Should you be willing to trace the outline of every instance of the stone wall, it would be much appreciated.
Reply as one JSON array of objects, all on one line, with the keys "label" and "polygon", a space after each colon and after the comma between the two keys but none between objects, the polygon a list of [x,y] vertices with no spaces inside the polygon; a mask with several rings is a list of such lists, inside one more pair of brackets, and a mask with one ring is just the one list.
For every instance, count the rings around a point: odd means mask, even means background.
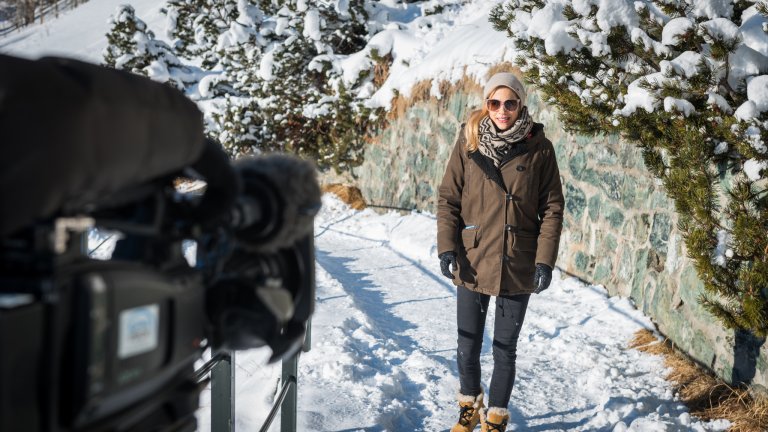
[{"label": "stone wall", "polygon": [[[555,146],[566,196],[566,216],[557,265],[566,273],[592,283],[604,285],[610,294],[630,297],[639,309],[652,318],[662,333],[693,358],[728,381],[753,381],[758,390],[768,382],[768,348],[751,339],[723,329],[696,301],[704,288],[686,254],[684,242],[676,227],[677,220],[673,204],[664,192],[662,185],[645,170],[640,151],[616,136],[584,137],[565,133],[555,111],[541,101],[537,93],[530,92],[527,103],[535,120],[544,124],[547,135]],[[435,211],[437,190],[447,160],[462,122],[480,102],[479,93],[459,89],[442,99],[416,103],[402,116],[384,128],[366,151],[364,164],[354,171],[355,181],[370,204]]]}]

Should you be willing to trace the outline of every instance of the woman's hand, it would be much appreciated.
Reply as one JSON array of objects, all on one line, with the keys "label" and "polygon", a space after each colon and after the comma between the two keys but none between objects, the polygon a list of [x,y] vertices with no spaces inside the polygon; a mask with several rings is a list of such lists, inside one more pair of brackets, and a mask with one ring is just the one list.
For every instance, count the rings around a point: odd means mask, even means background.
[{"label": "woman's hand", "polygon": [[[452,251],[448,251],[440,254],[438,256],[440,260],[440,265],[441,273],[446,277],[450,279],[455,279],[451,271],[456,271],[457,267],[456,253]],[[449,270],[449,265],[451,266]]]},{"label": "woman's hand", "polygon": [[551,282],[552,276],[552,268],[545,264],[537,263],[536,266],[534,281],[534,293],[538,294],[548,288]]}]

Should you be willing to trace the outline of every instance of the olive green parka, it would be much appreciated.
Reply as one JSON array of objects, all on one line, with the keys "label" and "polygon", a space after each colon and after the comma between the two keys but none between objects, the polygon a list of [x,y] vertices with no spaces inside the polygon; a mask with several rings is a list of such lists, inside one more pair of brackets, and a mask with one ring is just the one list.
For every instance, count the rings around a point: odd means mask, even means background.
[{"label": "olive green parka", "polygon": [[437,217],[437,240],[438,254],[448,251],[456,251],[458,265],[453,281],[455,285],[462,285],[471,290],[491,295],[509,295],[533,293],[535,264],[542,263],[554,268],[558,250],[563,218],[564,200],[559,172],[553,145],[544,135],[543,125],[535,122],[531,132],[525,140],[515,144],[517,156],[507,160],[497,169],[489,158],[477,151],[467,154],[463,126],[448,162],[439,190]]}]

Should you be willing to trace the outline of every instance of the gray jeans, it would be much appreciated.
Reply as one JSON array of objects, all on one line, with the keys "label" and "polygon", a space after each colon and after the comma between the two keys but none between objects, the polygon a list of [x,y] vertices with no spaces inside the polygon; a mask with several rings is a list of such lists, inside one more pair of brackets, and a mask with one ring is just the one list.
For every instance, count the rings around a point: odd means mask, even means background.
[{"label": "gray jeans", "polygon": [[[496,306],[494,327],[493,352],[494,365],[490,386],[487,406],[507,408],[514,383],[517,343],[530,296],[530,294],[496,297]],[[458,343],[457,358],[460,382],[460,390],[462,394],[475,396],[482,393],[480,356],[483,340],[486,317],[490,296],[473,292],[463,287],[457,287],[457,313]]]}]

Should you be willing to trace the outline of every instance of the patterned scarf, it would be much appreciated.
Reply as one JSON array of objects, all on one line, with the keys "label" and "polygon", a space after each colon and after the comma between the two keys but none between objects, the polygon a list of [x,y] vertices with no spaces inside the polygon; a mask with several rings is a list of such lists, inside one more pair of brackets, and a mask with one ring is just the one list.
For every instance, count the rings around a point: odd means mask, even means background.
[{"label": "patterned scarf", "polygon": [[518,153],[515,149],[515,144],[526,138],[532,129],[533,123],[526,107],[523,107],[518,118],[510,128],[504,131],[498,131],[489,116],[484,117],[480,122],[479,127],[479,141],[478,150],[484,155],[493,161],[494,165],[498,168],[504,159],[512,153]]}]

